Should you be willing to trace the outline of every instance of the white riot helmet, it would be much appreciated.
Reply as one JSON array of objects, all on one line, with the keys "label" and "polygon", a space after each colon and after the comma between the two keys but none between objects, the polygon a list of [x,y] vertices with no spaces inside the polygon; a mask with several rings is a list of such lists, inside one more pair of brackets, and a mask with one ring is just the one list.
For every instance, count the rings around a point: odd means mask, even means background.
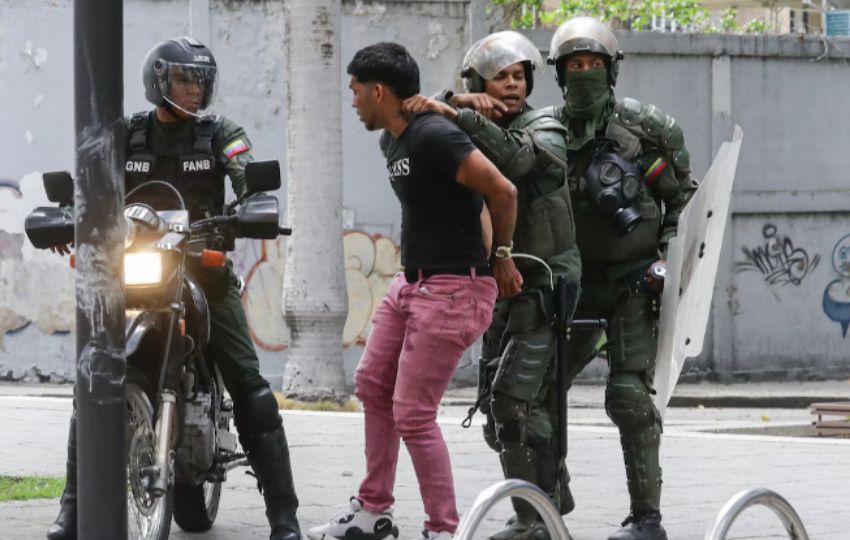
[{"label": "white riot helmet", "polygon": [[623,58],[623,54],[619,47],[616,36],[608,25],[592,17],[575,17],[562,24],[555,32],[552,38],[549,52],[548,63],[555,66],[556,79],[560,88],[565,85],[563,73],[565,60],[571,54],[583,52],[597,53],[605,57],[608,66],[609,82],[612,86],[616,84],[619,67],[619,61]]},{"label": "white riot helmet", "polygon": [[545,67],[540,52],[530,39],[515,31],[501,31],[489,35],[476,42],[467,52],[463,60],[461,73],[466,91],[475,93],[484,92],[484,81],[493,79],[496,75],[509,66],[522,62],[525,70],[526,84],[526,96],[531,94],[534,82],[533,75],[534,70],[544,71]]}]

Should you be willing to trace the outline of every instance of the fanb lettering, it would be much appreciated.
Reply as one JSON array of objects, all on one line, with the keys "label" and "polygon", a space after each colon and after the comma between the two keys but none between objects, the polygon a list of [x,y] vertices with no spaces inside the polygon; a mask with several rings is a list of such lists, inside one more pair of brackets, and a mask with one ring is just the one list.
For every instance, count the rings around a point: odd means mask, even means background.
[{"label": "fanb lettering", "polygon": [[183,162],[183,172],[207,171],[212,169],[212,165],[211,160],[205,159],[200,160],[192,160]]}]

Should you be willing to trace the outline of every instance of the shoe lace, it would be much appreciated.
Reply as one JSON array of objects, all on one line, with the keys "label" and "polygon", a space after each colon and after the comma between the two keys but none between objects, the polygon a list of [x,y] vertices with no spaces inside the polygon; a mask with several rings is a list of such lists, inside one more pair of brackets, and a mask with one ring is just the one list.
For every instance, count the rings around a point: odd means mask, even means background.
[{"label": "shoe lace", "polygon": [[621,523],[622,528],[623,527],[624,527],[631,523],[635,523],[639,525],[640,525],[640,520],[635,516],[631,514]]},{"label": "shoe lace", "polygon": [[621,526],[625,527],[627,525],[634,522],[640,528],[642,528],[648,524],[658,524],[661,520],[661,516],[656,511],[644,514],[638,515],[631,514],[622,522]]},{"label": "shoe lace", "polygon": [[336,523],[341,519],[345,517],[349,516],[355,513],[360,510],[360,507],[355,505],[355,500],[357,499],[352,498],[349,502],[341,504],[335,506],[336,510],[331,522]]}]

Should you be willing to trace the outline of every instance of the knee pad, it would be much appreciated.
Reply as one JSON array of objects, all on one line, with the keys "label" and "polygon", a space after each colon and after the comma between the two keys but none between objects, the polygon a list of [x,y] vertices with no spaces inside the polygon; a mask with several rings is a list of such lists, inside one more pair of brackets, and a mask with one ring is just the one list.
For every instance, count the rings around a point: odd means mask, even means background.
[{"label": "knee pad", "polygon": [[273,431],[281,427],[282,423],[276,398],[268,385],[251,391],[234,404],[234,412],[235,420],[238,430],[253,433]]},{"label": "knee pad", "polygon": [[492,385],[493,391],[510,395],[517,399],[525,401],[534,401],[538,396],[544,383],[551,375],[555,362],[555,341],[553,331],[548,327],[543,327],[531,332],[512,336],[508,342],[501,357]]},{"label": "knee pad", "polygon": [[651,426],[657,422],[658,414],[651,399],[649,387],[645,382],[643,373],[633,372],[613,372],[610,377],[606,390],[605,406],[607,414],[623,433],[638,431]]},{"label": "knee pad", "polygon": [[507,442],[523,445],[527,442],[528,414],[529,405],[525,402],[499,392],[494,392],[490,407],[498,441],[504,446]]}]

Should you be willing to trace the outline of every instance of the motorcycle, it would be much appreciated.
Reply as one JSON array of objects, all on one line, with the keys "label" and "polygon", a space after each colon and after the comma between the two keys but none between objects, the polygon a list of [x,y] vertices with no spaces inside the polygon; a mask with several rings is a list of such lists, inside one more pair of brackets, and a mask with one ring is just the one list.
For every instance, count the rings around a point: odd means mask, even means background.
[{"label": "motorcycle", "polygon": [[[165,540],[169,537],[172,518],[184,531],[201,532],[211,528],[217,516],[222,484],[229,469],[248,464],[231,429],[233,403],[225,394],[220,370],[204,354],[210,333],[208,297],[217,286],[226,288],[230,273],[225,253],[234,250],[236,238],[273,239],[292,232],[279,226],[279,203],[276,197],[264,193],[281,187],[278,162],[252,162],[246,168],[247,194],[225,207],[223,214],[191,223],[183,198],[171,184],[156,180],[145,182],[127,194],[123,215],[126,224],[124,270],[126,361],[128,538],[135,540]],[[73,178],[66,172],[44,173],[43,179],[48,199],[59,207],[38,207],[26,218],[25,230],[33,246],[42,249],[74,242]],[[186,267],[200,270],[190,274]]]}]

